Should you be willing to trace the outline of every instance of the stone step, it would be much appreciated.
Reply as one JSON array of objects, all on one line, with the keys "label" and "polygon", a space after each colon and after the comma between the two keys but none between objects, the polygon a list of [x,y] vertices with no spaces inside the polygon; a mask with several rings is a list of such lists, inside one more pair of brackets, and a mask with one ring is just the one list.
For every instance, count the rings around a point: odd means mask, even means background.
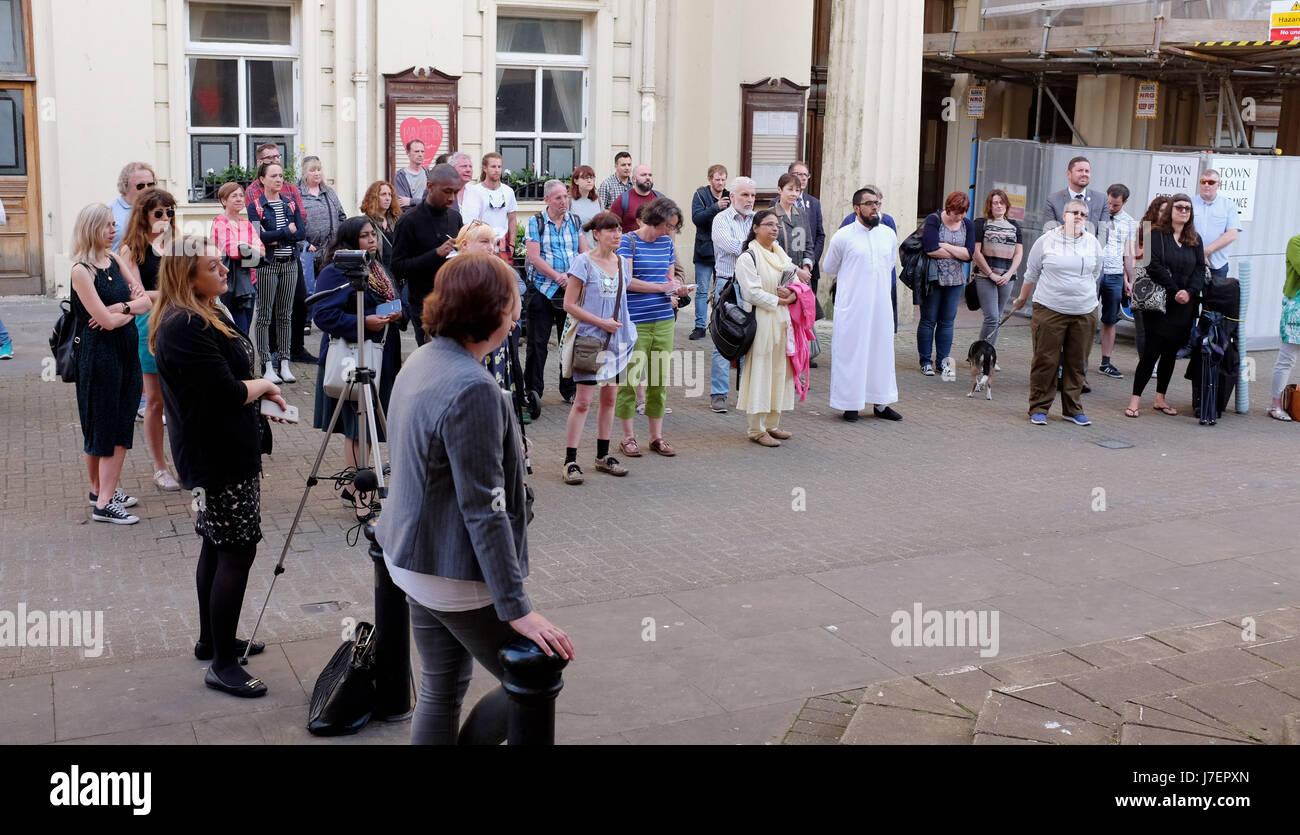
[{"label": "stone step", "polygon": [[[1151,734],[1136,732],[1137,728],[1164,731],[1159,735],[1163,741],[1173,741],[1170,735],[1177,735],[1182,742],[1199,742],[1203,744],[1220,744],[1227,742],[1250,744],[1281,744],[1285,741],[1287,716],[1300,712],[1300,699],[1272,685],[1272,675],[1264,674],[1259,676],[1230,679],[1182,688],[1169,693],[1135,698],[1124,705],[1124,725],[1134,727],[1130,740],[1151,738]],[[1121,744],[1153,744],[1127,741],[1121,733]]]},{"label": "stone step", "polygon": [[1020,688],[1016,687],[990,692],[976,719],[973,744],[1006,744],[1010,740],[1062,745],[1106,745],[1114,743],[1121,717],[1113,711],[1087,699],[1055,682]]}]

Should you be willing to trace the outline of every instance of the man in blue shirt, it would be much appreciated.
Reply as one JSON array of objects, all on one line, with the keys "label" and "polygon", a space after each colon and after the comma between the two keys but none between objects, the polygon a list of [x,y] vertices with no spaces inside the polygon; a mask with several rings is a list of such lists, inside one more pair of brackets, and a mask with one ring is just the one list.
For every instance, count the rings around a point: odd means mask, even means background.
[{"label": "man in blue shirt", "polygon": [[1194,226],[1203,243],[1204,253],[1212,275],[1219,278],[1227,276],[1229,263],[1228,250],[1240,231],[1239,212],[1235,203],[1218,194],[1221,178],[1216,169],[1207,169],[1200,177],[1198,194],[1192,198]]},{"label": "man in blue shirt", "polygon": [[[587,241],[576,215],[568,211],[568,194],[566,186],[558,180],[548,180],[544,186],[544,198],[547,208],[530,219],[525,236],[528,267],[534,290],[529,294],[525,312],[528,317],[527,354],[525,373],[526,389],[540,397],[544,390],[544,372],[550,334],[553,327],[561,336],[566,319],[563,303],[569,265],[576,256],[587,249]],[[576,385],[572,378],[561,377],[559,387],[561,396],[566,403],[571,403],[576,393]]]},{"label": "man in blue shirt", "polygon": [[116,225],[112,246],[112,251],[116,252],[125,234],[127,225],[136,197],[147,188],[156,187],[155,173],[149,164],[142,162],[130,162],[120,172],[118,183],[119,197],[110,204]]}]

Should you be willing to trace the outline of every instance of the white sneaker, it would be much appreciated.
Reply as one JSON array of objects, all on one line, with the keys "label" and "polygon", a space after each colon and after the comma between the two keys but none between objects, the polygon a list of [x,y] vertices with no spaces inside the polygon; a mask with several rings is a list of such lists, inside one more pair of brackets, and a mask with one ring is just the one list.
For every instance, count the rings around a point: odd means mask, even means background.
[{"label": "white sneaker", "polygon": [[267,362],[265,367],[266,369],[263,378],[275,384],[279,384],[283,382],[279,375],[275,372],[273,363]]},{"label": "white sneaker", "polygon": [[951,357],[947,357],[942,360],[941,365],[941,380],[948,382],[952,382],[956,380],[955,366]]},{"label": "white sneaker", "polygon": [[280,364],[279,375],[284,383],[292,384],[297,382],[290,369],[289,360],[282,360]]},{"label": "white sneaker", "polygon": [[1000,366],[996,362],[994,365],[994,371],[996,372],[1000,372],[1001,370]]}]

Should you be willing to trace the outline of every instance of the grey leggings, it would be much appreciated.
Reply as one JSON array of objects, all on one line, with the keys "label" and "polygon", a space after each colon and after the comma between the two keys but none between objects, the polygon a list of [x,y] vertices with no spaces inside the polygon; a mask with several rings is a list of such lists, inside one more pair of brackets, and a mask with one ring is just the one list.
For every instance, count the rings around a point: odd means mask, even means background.
[{"label": "grey leggings", "polygon": [[980,339],[995,345],[998,331],[998,323],[1010,297],[1014,281],[1014,277],[1005,284],[1000,286],[987,277],[977,275],[974,279],[976,283],[976,290],[984,318],[980,333]]},{"label": "grey leggings", "polygon": [[1280,347],[1278,357],[1274,367],[1272,381],[1272,399],[1280,399],[1287,384],[1300,352],[1300,345],[1283,342]]},{"label": "grey leggings", "polygon": [[258,353],[258,361],[262,364],[271,362],[271,353],[269,347],[269,328],[274,315],[278,347],[287,360],[291,343],[291,332],[292,310],[299,266],[295,258],[284,262],[267,262],[257,268],[257,291],[255,336]]},{"label": "grey leggings", "polygon": [[417,703],[412,721],[411,744],[416,745],[442,744],[497,745],[506,740],[507,731],[508,695],[499,686],[480,699],[462,728],[459,721],[461,705],[471,678],[473,660],[477,661],[500,681],[504,673],[496,655],[500,645],[516,634],[509,624],[498,620],[493,606],[462,612],[441,612],[428,609],[408,597],[413,634],[421,662],[421,677]]}]

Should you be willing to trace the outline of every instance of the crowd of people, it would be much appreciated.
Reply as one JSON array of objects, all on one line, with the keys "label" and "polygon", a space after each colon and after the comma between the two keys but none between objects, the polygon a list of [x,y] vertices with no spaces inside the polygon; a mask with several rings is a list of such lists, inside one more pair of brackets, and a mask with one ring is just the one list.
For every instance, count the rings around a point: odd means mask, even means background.
[{"label": "crowd of people", "polygon": [[[472,658],[499,676],[494,647],[511,631],[530,636],[545,652],[573,657],[569,637],[531,608],[521,583],[528,570],[524,476],[530,451],[523,429],[540,415],[552,335],[562,355],[556,390],[569,407],[560,477],[569,486],[585,481],[579,451],[588,413],[597,408],[594,470],[622,478],[630,469],[618,458],[677,455],[664,430],[676,318],[694,302],[690,340],[704,339],[724,297],[734,300],[753,337],[733,361],[712,349],[709,407],[725,414],[735,374],[736,408],[748,414],[747,437],[770,449],[793,437],[781,417],[805,399],[821,345],[812,324],[823,315],[817,288],[822,270],[835,281],[829,405],[853,423],[870,403],[877,419],[900,421],[895,356],[899,234],[878,186],[865,185],[852,195],[852,211],[828,239],[804,162],[792,162],[768,208],[757,208],[757,183],[714,164],[691,199],[693,284],[688,282],[680,236],[685,211],[654,187],[653,171],[621,151],[603,182],[588,164],[542,186],[544,208],[522,226],[524,268],[514,271],[518,205],[496,152],[483,156],[477,183],[471,157],[453,152],[424,167],[424,146],[412,140],[407,165],[367,188],[356,215],[349,216],[316,157],[304,158],[300,182],[287,183],[278,146],[259,146],[256,181],[224,184],[217,193],[222,209],[205,237],[177,233],[175,198],[157,186],[151,166],[132,162],[120,174],[116,201],[83,208],[73,229],[72,309],[81,327],[76,388],[94,521],[133,525],[137,500],[118,486],[137,417],[142,420],[156,486],[194,491],[201,548],[196,581],[202,623],[195,656],[214,660],[204,679],[210,687],[249,698],[266,692],[235,660],[263,648],[235,637],[248,573],[260,538],[260,457],[272,448],[270,422],[287,419],[281,386],[297,382],[292,363],[317,363],[313,426],[344,435],[345,467],[360,468],[358,409],[323,390],[324,366],[332,347],[357,339],[358,322],[352,293],[333,292],[307,310],[308,287],[327,292],[348,282],[335,260],[341,250],[369,253],[361,329],[377,347],[377,390],[389,427],[370,440],[387,442],[394,475],[378,534],[394,581],[409,595],[417,645],[425,665],[414,737],[421,741],[455,741]],[[1033,300],[1029,416],[1042,426],[1059,392],[1064,418],[1087,426],[1082,404],[1093,338],[1101,325],[1100,375],[1123,379],[1113,360],[1115,324],[1137,281],[1148,279],[1165,292],[1166,305],[1137,312],[1138,361],[1127,416],[1136,419],[1145,385],[1155,376],[1157,412],[1179,414],[1166,398],[1178,352],[1186,347],[1202,292],[1227,275],[1228,253],[1240,227],[1213,169],[1202,174],[1198,194],[1157,197],[1138,221],[1124,211],[1130,190],[1118,182],[1102,193],[1089,189],[1090,165],[1079,156],[1067,168],[1068,185],[1047,200],[1048,229],[1028,248],[1006,191],[992,189],[973,221],[967,194],[954,191],[918,230],[929,267],[917,293],[917,351],[921,374],[951,373],[955,314],[968,280],[984,314],[979,338],[996,345],[1002,315]],[[1273,376],[1271,418],[1290,420],[1280,400],[1300,347],[1300,241],[1288,245],[1281,353]],[[502,729],[504,698],[493,695],[472,730],[474,739],[495,739]],[[371,511],[360,494],[344,488],[342,501],[363,518]],[[304,347],[309,318],[322,333],[318,356]],[[418,349],[403,359],[400,334],[412,326]],[[168,470],[161,444],[167,434],[177,477]],[[637,437],[637,416],[649,423],[644,449]],[[1010,298],[1022,262],[1025,276],[1018,298]]]}]

